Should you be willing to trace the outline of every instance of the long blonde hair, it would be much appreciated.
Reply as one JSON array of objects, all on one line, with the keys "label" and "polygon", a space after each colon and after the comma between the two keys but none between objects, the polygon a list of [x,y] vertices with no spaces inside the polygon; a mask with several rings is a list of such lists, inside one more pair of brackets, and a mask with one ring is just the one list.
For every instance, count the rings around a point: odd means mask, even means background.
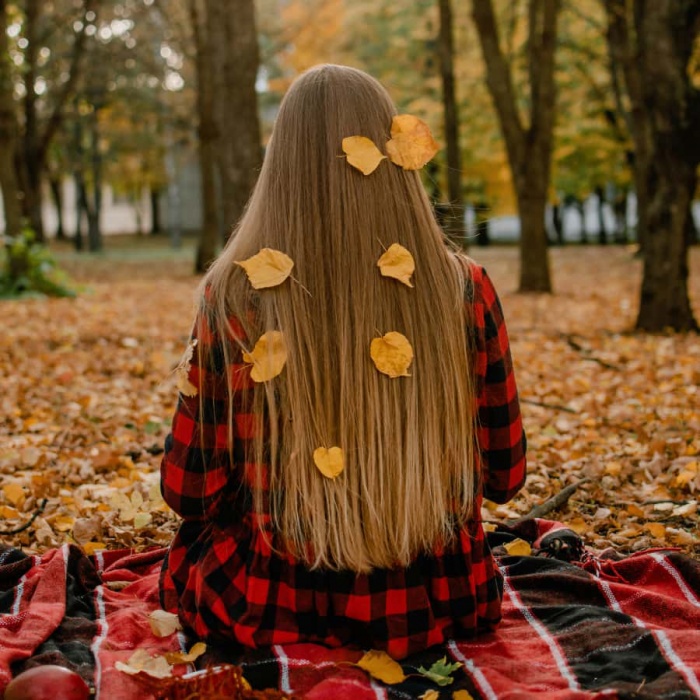
[{"label": "long blonde hair", "polygon": [[[452,540],[457,527],[472,516],[476,487],[474,380],[463,299],[469,266],[447,247],[417,173],[385,161],[368,177],[349,166],[340,148],[344,136],[366,135],[383,149],[396,110],[384,88],[366,73],[346,67],[326,65],[311,69],[296,80],[282,102],[257,185],[230,242],[202,281],[214,306],[209,307],[210,321],[224,338],[232,315],[244,325],[248,338],[247,351],[266,330],[282,330],[289,352],[283,374],[254,388],[253,409],[266,420],[265,436],[259,435],[249,461],[257,464],[259,484],[266,481],[270,492],[254,489],[254,508],[260,513],[269,510],[273,532],[279,534],[284,547],[312,567],[362,571],[408,565],[417,555]],[[276,288],[254,291],[238,262],[266,247],[283,251],[294,260],[294,278]],[[369,356],[370,341],[389,331],[399,331],[411,341],[415,354],[409,377],[391,378],[377,372]],[[380,275],[376,261],[391,243],[400,243],[415,256],[414,289]],[[312,455],[319,446],[340,446],[345,454],[346,470],[332,481],[315,468]],[[227,369],[237,348],[224,345]],[[233,416],[229,415],[229,435],[234,436]]]}]

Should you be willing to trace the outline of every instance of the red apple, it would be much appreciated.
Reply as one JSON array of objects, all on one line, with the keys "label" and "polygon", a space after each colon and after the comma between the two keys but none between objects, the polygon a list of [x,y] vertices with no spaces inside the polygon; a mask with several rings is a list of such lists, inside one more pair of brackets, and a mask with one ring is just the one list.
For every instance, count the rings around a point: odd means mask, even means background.
[{"label": "red apple", "polygon": [[90,689],[80,675],[64,667],[55,665],[44,665],[34,667],[16,676],[7,686],[3,695],[4,700],[90,700]]}]

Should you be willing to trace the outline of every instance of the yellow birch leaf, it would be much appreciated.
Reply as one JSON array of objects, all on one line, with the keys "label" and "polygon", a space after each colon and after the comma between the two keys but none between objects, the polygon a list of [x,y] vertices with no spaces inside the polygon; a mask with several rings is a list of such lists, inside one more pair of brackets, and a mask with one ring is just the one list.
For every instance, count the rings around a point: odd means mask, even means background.
[{"label": "yellow birch leaf", "polygon": [[189,343],[182,358],[175,371],[177,387],[180,392],[185,396],[190,397],[197,396],[198,390],[189,380],[189,376],[191,369],[191,363],[193,356],[194,349],[198,343],[197,339],[192,339]]},{"label": "yellow birch leaf", "polygon": [[59,532],[66,532],[70,531],[73,527],[75,520],[75,518],[71,516],[62,515],[55,518],[51,523],[53,529]]},{"label": "yellow birch leaf", "polygon": [[289,276],[294,266],[294,261],[283,252],[269,248],[263,248],[255,255],[243,261],[234,261],[244,269],[253,288],[258,289],[275,287],[283,283]]},{"label": "yellow birch leaf", "polygon": [[409,376],[408,369],[413,359],[413,349],[407,338],[399,332],[392,331],[372,340],[370,346],[370,355],[378,371],[392,378]]},{"label": "yellow birch leaf", "polygon": [[174,614],[161,609],[156,609],[151,612],[148,617],[150,626],[152,631],[155,636],[160,638],[169,636],[175,632],[182,629],[178,616]]},{"label": "yellow birch leaf", "polygon": [[645,524],[645,529],[654,537],[659,539],[663,539],[666,534],[666,527],[662,523],[654,522],[650,522]]},{"label": "yellow birch leaf", "polygon": [[645,517],[645,511],[636,504],[629,504],[626,508],[627,513],[632,516],[639,517]]},{"label": "yellow birch leaf", "polygon": [[243,362],[252,363],[251,378],[256,382],[265,382],[279,375],[282,371],[287,359],[287,351],[283,334],[279,331],[269,331],[260,336],[251,353],[243,352]]},{"label": "yellow birch leaf", "polygon": [[532,552],[530,544],[524,540],[517,538],[514,540],[504,545],[505,548],[509,555],[518,556],[530,556]]},{"label": "yellow birch leaf", "polygon": [[452,700],[473,700],[473,697],[467,690],[462,689],[452,692]]},{"label": "yellow birch leaf", "polygon": [[106,544],[102,542],[96,541],[90,541],[84,543],[81,545],[83,549],[88,556],[95,554],[95,552],[106,549]]},{"label": "yellow birch leaf", "polygon": [[608,463],[605,467],[605,473],[612,476],[618,476],[622,469],[622,465],[618,462],[613,461]]},{"label": "yellow birch leaf", "polygon": [[167,662],[173,665],[177,664],[190,663],[194,662],[199,657],[206,652],[207,646],[204,642],[198,642],[193,645],[188,653],[178,652],[172,652],[164,654]]},{"label": "yellow birch leaf", "polygon": [[153,657],[144,649],[138,649],[131,655],[126,664],[118,660],[115,664],[115,669],[130,675],[135,675],[141,672],[155,678],[167,678],[172,676],[172,666],[169,664],[164,656],[157,656]]},{"label": "yellow birch leaf", "polygon": [[386,158],[379,150],[372,140],[363,136],[351,136],[343,139],[342,144],[342,149],[347,157],[347,161],[350,165],[359,170],[365,175],[371,174],[378,166],[381,161]]},{"label": "yellow birch leaf", "polygon": [[134,529],[142,529],[148,526],[152,521],[152,517],[151,513],[145,512],[137,512],[134,518]]},{"label": "yellow birch leaf", "polygon": [[386,277],[390,277],[395,279],[410,287],[414,287],[410,280],[415,268],[415,262],[411,253],[404,247],[399,244],[395,243],[390,246],[378,260],[377,265],[380,269],[381,274]]},{"label": "yellow birch leaf", "polygon": [[405,676],[400,665],[395,661],[385,652],[377,650],[370,650],[364,654],[362,658],[357,662],[357,666],[369,673],[372,677],[391,685],[405,681]]},{"label": "yellow birch leaf", "polygon": [[14,506],[20,506],[26,499],[26,495],[24,489],[20,484],[14,482],[3,486],[3,492],[6,499]]},{"label": "yellow birch leaf", "polygon": [[439,146],[433,137],[427,124],[420,119],[412,115],[405,114],[396,116],[392,119],[391,138],[386,144],[386,150],[390,160],[405,170],[416,170],[422,168],[439,151]]},{"label": "yellow birch leaf", "polygon": [[420,700],[439,700],[439,691],[432,689],[428,690],[419,697]]},{"label": "yellow birch leaf", "polygon": [[15,519],[20,517],[21,513],[15,508],[8,506],[2,505],[4,506],[0,506],[0,518],[5,519]]},{"label": "yellow birch leaf", "polygon": [[323,475],[330,479],[334,479],[344,471],[344,454],[340,447],[335,446],[330,448],[320,447],[315,450],[313,454],[313,459],[316,466]]}]

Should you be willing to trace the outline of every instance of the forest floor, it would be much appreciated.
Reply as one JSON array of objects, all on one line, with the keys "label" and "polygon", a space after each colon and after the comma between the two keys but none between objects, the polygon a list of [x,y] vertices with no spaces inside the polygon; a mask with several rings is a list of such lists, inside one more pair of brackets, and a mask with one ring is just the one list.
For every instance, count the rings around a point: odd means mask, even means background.
[{"label": "forest floor", "polygon": [[[30,526],[15,534],[1,534],[0,541],[34,552],[74,540],[90,551],[103,547],[166,545],[178,523],[160,497],[158,465],[177,396],[173,371],[186,346],[197,280],[192,274],[192,248],[172,251],[147,239],[110,242],[107,253],[93,255],[57,250],[62,265],[83,288],[77,298],[1,302],[3,332],[0,341],[0,529],[5,533],[21,527],[48,500]],[[519,496],[505,507],[486,503],[484,517],[495,522],[517,517],[574,483],[586,478],[562,508],[546,516],[565,522],[592,546],[628,552],[650,547],[673,546],[699,557],[698,508],[700,493],[700,339],[696,334],[641,335],[632,332],[637,306],[642,266],[629,247],[568,247],[550,251],[555,295],[517,295],[518,253],[514,247],[473,248],[472,255],[487,267],[498,288],[506,314],[529,445],[529,482]],[[691,291],[696,317],[700,317],[700,248],[691,253]]]}]

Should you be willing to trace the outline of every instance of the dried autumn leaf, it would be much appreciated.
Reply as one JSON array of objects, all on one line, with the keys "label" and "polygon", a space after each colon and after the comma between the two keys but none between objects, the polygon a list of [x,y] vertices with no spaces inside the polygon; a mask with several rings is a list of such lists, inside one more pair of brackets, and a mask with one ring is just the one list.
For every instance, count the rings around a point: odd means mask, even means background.
[{"label": "dried autumn leaf", "polygon": [[206,652],[207,646],[204,642],[197,642],[191,647],[190,651],[186,653],[180,652],[174,652],[166,653],[165,658],[167,662],[173,665],[193,662],[203,654]]},{"label": "dried autumn leaf", "polygon": [[530,556],[532,552],[530,544],[524,540],[517,538],[512,541],[504,545],[504,547],[510,556]]},{"label": "dried autumn leaf", "polygon": [[175,632],[182,629],[178,616],[172,613],[160,609],[156,609],[151,612],[148,617],[150,626],[152,631],[155,636],[160,638],[169,636]]},{"label": "dried autumn leaf", "polygon": [[415,262],[411,253],[404,247],[397,243],[393,243],[376,262],[383,276],[394,278],[398,280],[409,287],[413,287],[410,278],[415,270]]},{"label": "dried autumn leaf", "polygon": [[370,346],[370,355],[378,371],[392,378],[409,376],[408,369],[413,359],[413,349],[407,338],[399,332],[393,331],[372,340]]},{"label": "dried autumn leaf", "polygon": [[661,523],[654,522],[650,522],[645,524],[645,529],[654,537],[660,539],[664,538],[666,533],[666,527]]},{"label": "dried autumn leaf", "polygon": [[439,700],[439,692],[433,689],[429,689],[419,697],[419,700]]},{"label": "dried autumn leaf", "polygon": [[196,338],[191,339],[180,362],[175,370],[177,388],[184,396],[193,397],[198,394],[198,389],[189,381],[189,377],[194,350],[198,342]]},{"label": "dried autumn leaf", "polygon": [[114,664],[116,669],[130,675],[135,675],[142,672],[154,678],[167,678],[172,676],[172,666],[169,664],[164,656],[157,656],[153,657],[144,649],[138,649],[132,655],[126,663],[118,661]]},{"label": "dried autumn leaf", "polygon": [[403,682],[406,678],[400,665],[387,654],[383,651],[375,650],[370,650],[363,655],[356,665],[366,671],[374,678],[391,685]]},{"label": "dried autumn leaf", "polygon": [[347,161],[350,165],[359,170],[365,175],[371,174],[378,166],[381,161],[386,158],[379,150],[372,140],[363,136],[351,136],[343,139],[342,144],[342,149],[347,157]]},{"label": "dried autumn leaf", "polygon": [[391,161],[405,170],[416,170],[422,168],[439,151],[439,146],[433,137],[427,124],[422,120],[412,115],[405,114],[395,116],[392,121],[391,138],[386,144],[386,151]]},{"label": "dried autumn leaf", "polygon": [[254,364],[250,375],[254,382],[265,382],[279,375],[282,371],[287,359],[287,351],[283,333],[279,331],[269,331],[260,336],[251,353],[243,352],[243,362]]},{"label": "dried autumn leaf", "polygon": [[315,450],[313,454],[313,459],[316,466],[323,475],[330,479],[334,479],[344,471],[344,454],[340,447],[335,446],[330,448],[320,447]]},{"label": "dried autumn leaf", "polygon": [[6,499],[14,506],[20,506],[26,499],[26,494],[23,487],[19,483],[13,482],[3,486],[3,493]]},{"label": "dried autumn leaf", "polygon": [[289,276],[294,266],[294,262],[289,256],[282,252],[271,248],[263,248],[255,255],[243,261],[234,261],[244,269],[253,288],[260,289],[275,287],[283,283]]},{"label": "dried autumn leaf", "polygon": [[453,692],[452,695],[452,700],[473,700],[473,696],[465,689],[461,689]]}]

